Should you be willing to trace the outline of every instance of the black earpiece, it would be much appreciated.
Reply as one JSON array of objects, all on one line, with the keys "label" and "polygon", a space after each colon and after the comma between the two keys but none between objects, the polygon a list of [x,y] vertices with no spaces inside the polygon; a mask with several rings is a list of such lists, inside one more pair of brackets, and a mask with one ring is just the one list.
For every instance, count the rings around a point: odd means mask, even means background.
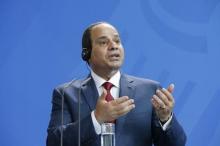
[{"label": "black earpiece", "polygon": [[84,48],[83,47],[81,56],[83,60],[88,62],[88,61],[90,58],[91,54],[91,50],[86,48]]}]

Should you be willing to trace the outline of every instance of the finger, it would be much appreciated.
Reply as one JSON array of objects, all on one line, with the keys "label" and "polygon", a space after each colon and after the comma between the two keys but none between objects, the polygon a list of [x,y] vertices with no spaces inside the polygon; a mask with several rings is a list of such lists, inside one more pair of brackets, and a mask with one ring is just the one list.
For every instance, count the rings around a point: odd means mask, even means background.
[{"label": "finger", "polygon": [[154,100],[156,99],[152,98],[151,101],[153,105],[153,106],[155,109],[159,109],[159,104]]},{"label": "finger", "polygon": [[165,108],[166,106],[163,102],[157,95],[153,95],[153,98],[157,104],[158,104],[159,108]]},{"label": "finger", "polygon": [[170,93],[173,93],[175,85],[173,83],[169,85],[167,89]]},{"label": "finger", "polygon": [[167,89],[163,88],[162,89],[161,91],[167,96],[167,97],[169,101],[174,102],[174,100],[173,96]]},{"label": "finger", "polygon": [[165,105],[170,105],[169,101],[167,97],[161,90],[157,89],[156,91],[156,95],[160,98]]},{"label": "finger", "polygon": [[131,111],[131,110],[135,108],[135,105],[133,104],[131,104],[125,107],[120,110],[117,110],[116,113],[117,116],[121,116],[126,114]]},{"label": "finger", "polygon": [[134,104],[134,100],[132,99],[128,99],[130,100],[127,100],[121,103],[116,105],[115,108],[116,111],[119,111],[125,109],[126,107],[131,105]]},{"label": "finger", "polygon": [[116,104],[120,104],[130,99],[129,98],[128,96],[124,96],[122,97],[118,97],[120,98],[110,101]]}]

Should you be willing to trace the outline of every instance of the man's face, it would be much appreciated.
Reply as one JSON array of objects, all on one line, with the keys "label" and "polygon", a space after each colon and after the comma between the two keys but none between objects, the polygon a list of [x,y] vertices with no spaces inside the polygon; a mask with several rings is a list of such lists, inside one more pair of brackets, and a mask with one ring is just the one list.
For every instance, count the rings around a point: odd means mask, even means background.
[{"label": "man's face", "polygon": [[103,24],[99,24],[93,27],[91,31],[91,38],[92,48],[91,57],[89,60],[90,65],[93,70],[96,71],[103,71],[103,72],[107,71],[118,70],[121,66],[123,62],[124,58],[124,50],[122,45],[120,39],[119,35],[116,29],[112,26],[108,24],[102,23]]}]

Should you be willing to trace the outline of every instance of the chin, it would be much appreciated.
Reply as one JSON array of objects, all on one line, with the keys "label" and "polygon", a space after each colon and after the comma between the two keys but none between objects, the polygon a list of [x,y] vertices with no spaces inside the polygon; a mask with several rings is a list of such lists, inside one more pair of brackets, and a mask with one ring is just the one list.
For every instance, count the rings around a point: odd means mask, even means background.
[{"label": "chin", "polygon": [[122,63],[114,63],[110,65],[111,68],[115,70],[121,69],[120,68],[122,65]]}]

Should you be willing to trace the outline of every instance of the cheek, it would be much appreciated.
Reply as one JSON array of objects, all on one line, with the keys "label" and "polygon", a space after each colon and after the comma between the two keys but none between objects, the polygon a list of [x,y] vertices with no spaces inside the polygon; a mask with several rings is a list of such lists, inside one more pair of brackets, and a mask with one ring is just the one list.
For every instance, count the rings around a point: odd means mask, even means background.
[{"label": "cheek", "polygon": [[95,61],[99,61],[104,59],[105,57],[105,52],[103,51],[98,50],[94,50],[91,55],[91,58]]},{"label": "cheek", "polygon": [[121,52],[122,57],[123,59],[125,55],[124,50],[122,47]]}]

